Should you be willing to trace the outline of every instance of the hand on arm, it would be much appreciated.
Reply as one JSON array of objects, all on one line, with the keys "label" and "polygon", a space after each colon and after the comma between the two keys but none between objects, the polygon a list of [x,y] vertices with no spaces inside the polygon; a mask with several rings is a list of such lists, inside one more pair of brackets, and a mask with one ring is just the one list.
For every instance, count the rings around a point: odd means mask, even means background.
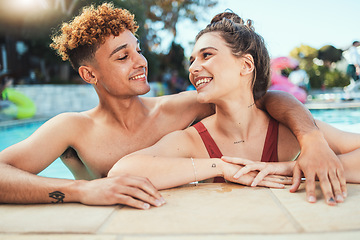
[{"label": "hand on arm", "polygon": [[291,178],[285,177],[291,175],[294,162],[289,162],[269,163],[259,162],[241,158],[228,157],[224,156],[220,159],[229,164],[234,164],[243,166],[234,174],[228,180],[231,181],[238,181],[242,178],[246,177],[246,185],[254,187],[258,185],[261,186],[279,188],[283,188],[285,184],[291,184]]},{"label": "hand on arm", "polygon": [[[290,190],[292,192],[296,192],[301,182],[302,172],[306,178],[306,186],[307,200],[310,202],[316,202],[315,189],[315,179],[318,177],[326,201],[330,206],[335,204],[334,195],[339,196],[339,193],[346,195],[346,182],[344,176],[344,171],[341,162],[328,145],[323,135],[317,127],[311,114],[306,107],[289,94],[284,92],[276,91],[269,91],[264,97],[258,105],[260,106],[264,105],[268,113],[274,118],[289,128],[294,134],[298,140],[301,148],[301,153],[295,165],[293,175],[293,184]],[[338,202],[342,202],[341,198],[337,197]]]}]

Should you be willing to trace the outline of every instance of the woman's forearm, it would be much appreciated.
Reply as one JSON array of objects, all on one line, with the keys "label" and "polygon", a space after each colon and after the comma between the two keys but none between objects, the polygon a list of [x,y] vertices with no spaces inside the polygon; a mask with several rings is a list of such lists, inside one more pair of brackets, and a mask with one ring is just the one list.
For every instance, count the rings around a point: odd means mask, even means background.
[{"label": "woman's forearm", "polygon": [[338,156],[342,163],[344,170],[346,181],[346,182],[351,183],[360,183],[360,148],[351,152],[339,155]]},{"label": "woman's forearm", "polygon": [[124,157],[118,161],[108,173],[109,177],[115,176],[119,174],[129,174],[148,178],[157,189],[164,189],[178,186],[196,181],[200,181],[222,175],[222,171],[221,167],[223,163],[220,159],[192,158],[179,158],[161,157],[145,155],[139,155],[133,154]]}]

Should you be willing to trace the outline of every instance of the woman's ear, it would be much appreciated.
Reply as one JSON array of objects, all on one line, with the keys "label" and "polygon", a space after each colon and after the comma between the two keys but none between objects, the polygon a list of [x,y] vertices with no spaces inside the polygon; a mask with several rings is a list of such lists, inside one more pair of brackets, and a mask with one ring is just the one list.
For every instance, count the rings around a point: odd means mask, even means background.
[{"label": "woman's ear", "polygon": [[90,84],[92,84],[96,85],[98,81],[91,67],[85,66],[80,66],[78,70],[80,77],[86,82]]},{"label": "woman's ear", "polygon": [[242,56],[242,65],[240,74],[242,75],[246,75],[251,74],[254,70],[255,69],[253,56],[250,54],[244,54],[246,55]]}]

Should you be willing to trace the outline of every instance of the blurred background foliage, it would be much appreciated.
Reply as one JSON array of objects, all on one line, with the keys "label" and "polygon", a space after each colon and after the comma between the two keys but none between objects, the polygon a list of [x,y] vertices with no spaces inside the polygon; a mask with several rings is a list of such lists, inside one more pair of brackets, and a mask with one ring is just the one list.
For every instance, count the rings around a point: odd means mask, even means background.
[{"label": "blurred background foliage", "polygon": [[[111,2],[117,7],[125,8],[134,14],[137,22],[140,27],[137,33],[143,52],[149,63],[149,81],[161,81],[165,73],[177,72],[178,76],[187,79],[187,71],[185,67],[184,49],[180,44],[175,42],[177,33],[177,23],[185,19],[195,22],[205,17],[206,9],[211,8],[217,5],[217,0],[114,0],[110,1],[94,0],[12,0],[10,1],[0,1],[0,47],[7,52],[7,67],[18,83],[82,83],[75,71],[71,70],[69,63],[62,61],[49,46],[52,34],[59,29],[61,23],[71,19],[80,12],[83,7],[92,4],[99,5],[105,2]],[[172,39],[172,43],[167,49],[159,51],[159,46],[162,40],[159,34],[161,33]]]},{"label": "blurred background foliage", "polygon": [[[76,72],[72,70],[68,62],[63,62],[48,45],[52,42],[50,36],[58,30],[62,22],[70,20],[81,11],[82,7],[92,4],[98,5],[110,1],[96,0],[0,0],[0,50],[7,53],[7,67],[15,79],[15,84],[50,83],[83,83]],[[207,9],[215,7],[219,0],[112,0],[115,6],[128,9],[133,13],[140,27],[137,33],[140,40],[143,53],[148,60],[149,68],[148,81],[171,82],[174,77],[184,79],[187,84],[188,75],[184,51],[180,38],[177,42],[177,24],[185,19],[196,22],[206,17]],[[306,71],[310,78],[310,84],[313,89],[320,88],[342,87],[348,85],[350,81],[343,71],[336,66],[342,61],[342,50],[329,45],[316,49],[306,45],[301,45],[293,49],[288,55],[300,61],[300,67]],[[160,47],[165,37],[169,39],[171,44],[166,48]],[[4,70],[4,63],[0,61],[0,71]]]},{"label": "blurred background foliage", "polygon": [[335,48],[336,47],[330,45],[326,45],[318,49],[313,48],[307,45],[303,45],[294,48],[290,53],[290,56],[298,60],[300,68],[305,70],[309,76],[310,84],[312,89],[328,88],[339,87],[344,87],[350,84],[350,79],[345,73],[344,69],[339,69],[338,65],[341,62],[345,64],[342,56],[343,50]]}]

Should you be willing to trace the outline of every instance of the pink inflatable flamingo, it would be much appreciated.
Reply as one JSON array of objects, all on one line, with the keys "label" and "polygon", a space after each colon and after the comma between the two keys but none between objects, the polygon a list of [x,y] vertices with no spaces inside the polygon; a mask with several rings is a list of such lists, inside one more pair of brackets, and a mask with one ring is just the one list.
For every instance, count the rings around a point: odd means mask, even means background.
[{"label": "pink inflatable flamingo", "polygon": [[272,84],[269,89],[270,90],[279,90],[287,92],[291,94],[297,98],[300,102],[305,103],[306,101],[307,95],[306,91],[300,88],[289,81],[288,78],[277,73],[273,72],[272,71],[271,78],[271,84]]},{"label": "pink inflatable flamingo", "polygon": [[287,77],[281,75],[280,72],[282,69],[289,68],[295,68],[298,64],[298,62],[294,59],[287,57],[277,57],[279,58],[272,59],[271,62],[271,85],[269,89],[270,90],[279,90],[287,92],[291,94],[297,98],[300,102],[305,103],[307,98],[307,94],[305,90],[297,86],[289,81]]}]

